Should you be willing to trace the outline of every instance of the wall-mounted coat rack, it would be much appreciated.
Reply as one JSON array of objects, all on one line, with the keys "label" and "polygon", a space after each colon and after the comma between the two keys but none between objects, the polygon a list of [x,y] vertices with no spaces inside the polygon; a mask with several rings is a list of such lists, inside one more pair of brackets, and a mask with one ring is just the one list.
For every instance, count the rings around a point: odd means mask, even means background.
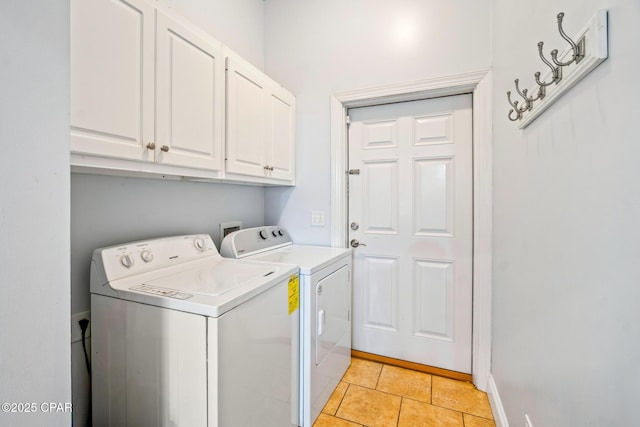
[{"label": "wall-mounted coat rack", "polygon": [[521,83],[519,79],[514,80],[516,95],[512,95],[511,91],[507,91],[507,98],[511,108],[508,113],[508,117],[511,121],[518,122],[518,126],[521,130],[534,120],[560,97],[608,57],[608,47],[607,10],[599,10],[590,20],[582,31],[572,38],[566,34],[563,27],[564,13],[558,13],[557,18],[558,31],[568,45],[560,54],[558,49],[553,49],[550,53],[551,60],[547,59],[543,51],[544,45],[543,41],[538,42],[538,53],[542,61],[548,69],[544,75],[539,71],[534,74],[535,85],[529,88],[521,89]]}]

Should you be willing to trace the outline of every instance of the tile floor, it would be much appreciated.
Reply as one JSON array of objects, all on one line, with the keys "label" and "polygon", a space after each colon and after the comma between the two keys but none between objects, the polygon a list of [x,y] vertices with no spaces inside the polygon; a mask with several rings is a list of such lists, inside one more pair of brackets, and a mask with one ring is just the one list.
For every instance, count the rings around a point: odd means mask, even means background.
[{"label": "tile floor", "polygon": [[454,380],[374,362],[353,358],[352,363],[316,421],[313,427],[356,427],[360,426],[373,427],[425,427],[448,426],[471,427],[496,427],[486,393],[479,391],[470,383]]}]

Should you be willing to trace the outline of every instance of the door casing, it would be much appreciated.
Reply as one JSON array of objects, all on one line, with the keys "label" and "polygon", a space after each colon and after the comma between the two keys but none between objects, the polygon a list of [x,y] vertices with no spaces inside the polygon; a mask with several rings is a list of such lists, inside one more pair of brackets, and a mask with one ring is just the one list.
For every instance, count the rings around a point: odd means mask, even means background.
[{"label": "door casing", "polygon": [[351,108],[469,93],[473,96],[473,286],[473,329],[472,370],[473,382],[478,389],[486,392],[491,365],[491,292],[492,268],[492,90],[492,75],[489,69],[398,84],[335,93],[330,96],[331,112],[331,245],[337,247],[348,247],[347,186],[347,109]]}]

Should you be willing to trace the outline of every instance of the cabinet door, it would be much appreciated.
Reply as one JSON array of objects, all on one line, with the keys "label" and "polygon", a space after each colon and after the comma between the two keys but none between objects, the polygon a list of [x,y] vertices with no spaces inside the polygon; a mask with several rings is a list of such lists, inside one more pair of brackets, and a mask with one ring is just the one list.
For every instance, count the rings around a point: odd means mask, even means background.
[{"label": "cabinet door", "polygon": [[156,111],[157,116],[156,161],[159,163],[211,170],[222,170],[222,165],[224,90],[224,61],[220,44],[184,24],[158,11],[157,20],[157,78]]},{"label": "cabinet door", "polygon": [[234,57],[227,57],[227,91],[226,95],[227,103],[226,117],[227,121],[227,156],[226,171],[234,173],[256,176],[267,176],[265,157],[265,144],[266,140],[265,127],[265,78],[251,66]]},{"label": "cabinet door", "polygon": [[268,105],[267,147],[267,164],[273,168],[270,172],[268,176],[275,179],[279,179],[293,182],[295,178],[295,98],[290,92],[279,86],[272,86],[269,92]]},{"label": "cabinet door", "polygon": [[71,129],[70,142],[72,152],[95,154],[109,157],[142,160],[154,160],[154,151],[144,148],[148,142],[153,140],[154,126],[154,8],[144,1],[138,0],[71,0],[70,78],[71,90],[71,109],[70,113]]}]

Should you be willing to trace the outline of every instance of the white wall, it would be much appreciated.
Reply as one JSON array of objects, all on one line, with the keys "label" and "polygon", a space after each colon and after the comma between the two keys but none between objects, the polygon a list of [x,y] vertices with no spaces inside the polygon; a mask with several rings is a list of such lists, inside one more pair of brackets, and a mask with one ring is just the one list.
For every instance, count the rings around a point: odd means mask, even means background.
[{"label": "white wall", "polygon": [[[492,371],[511,426],[522,426],[527,412],[535,426],[614,426],[637,425],[636,407],[640,393],[640,309],[640,225],[640,169],[637,162],[640,157],[640,105],[636,99],[640,62],[637,46],[640,35],[640,4],[635,0],[566,0],[561,5],[551,0],[530,1],[494,0],[493,26],[494,84],[494,235],[493,340]],[[555,14],[565,11],[565,28],[570,35],[578,31],[598,8],[609,8],[609,59],[522,132],[505,117],[509,109],[505,94],[517,76],[531,84],[534,72],[545,68],[538,59],[536,43],[542,39],[549,48],[565,46],[557,34]]]},{"label": "white wall", "polygon": [[188,19],[199,27],[207,30],[212,36],[226,45],[258,68],[263,70],[264,64],[264,0],[155,0],[161,5],[169,8]]},{"label": "white wall", "polygon": [[28,2],[10,2],[3,4],[0,20],[0,80],[2,88],[0,99],[0,138],[2,149],[0,157],[0,295],[0,402],[35,402],[37,413],[23,414],[0,412],[0,426],[69,426],[71,418],[70,412],[53,414],[42,411],[41,404],[47,402],[71,402],[69,307],[69,100],[69,13],[67,0],[36,0]]},{"label": "white wall", "polygon": [[[266,4],[265,45],[265,72],[292,91],[297,96],[297,184],[295,188],[271,188],[266,190],[266,223],[286,225],[296,242],[303,243],[330,244],[330,137],[329,96],[335,92],[426,78],[487,68],[491,65],[490,46],[491,0],[470,0],[453,2],[414,0],[387,1],[383,0],[328,0],[320,2],[289,0],[268,0]],[[327,224],[325,228],[310,227],[311,210],[325,211]]]},{"label": "white wall", "polygon": [[[78,174],[71,175],[71,298],[72,314],[90,310],[89,295],[89,262],[94,248],[133,240],[188,233],[209,233],[217,240],[220,221],[242,220],[245,227],[264,225],[264,191],[261,187],[148,179],[110,177]],[[264,61],[264,2],[260,0],[180,0],[157,0],[158,4],[184,16],[261,69]],[[88,407],[88,382],[81,341],[72,344],[72,357],[74,425],[82,425],[86,422]]]}]

